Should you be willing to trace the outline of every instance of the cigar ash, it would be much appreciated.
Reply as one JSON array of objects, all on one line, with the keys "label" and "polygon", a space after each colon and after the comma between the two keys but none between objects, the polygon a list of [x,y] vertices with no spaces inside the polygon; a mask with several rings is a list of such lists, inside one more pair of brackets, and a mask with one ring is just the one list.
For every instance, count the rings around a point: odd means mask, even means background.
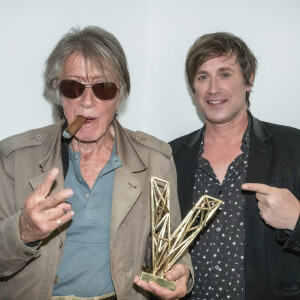
[{"label": "cigar ash", "polygon": [[76,133],[82,126],[86,121],[87,120],[84,116],[78,115],[75,119],[63,132],[63,137],[70,139],[72,136],[76,134]]}]

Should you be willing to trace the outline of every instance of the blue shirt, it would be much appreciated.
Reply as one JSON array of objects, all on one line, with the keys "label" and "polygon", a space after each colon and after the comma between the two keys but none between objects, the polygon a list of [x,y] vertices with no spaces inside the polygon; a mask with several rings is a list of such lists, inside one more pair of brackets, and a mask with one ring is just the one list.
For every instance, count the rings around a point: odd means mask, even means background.
[{"label": "blue shirt", "polygon": [[82,176],[80,169],[80,152],[73,152],[69,149],[69,169],[65,181],[65,188],[71,188],[74,192],[73,196],[67,200],[72,204],[72,209],[75,213],[67,229],[66,239],[63,256],[57,274],[59,279],[57,284],[54,285],[53,296],[68,295],[74,295],[80,297],[90,297],[103,295],[114,291],[110,270],[110,226],[112,198],[115,169],[123,165],[116,153],[116,147],[115,144],[109,160],[100,173],[91,190]]}]

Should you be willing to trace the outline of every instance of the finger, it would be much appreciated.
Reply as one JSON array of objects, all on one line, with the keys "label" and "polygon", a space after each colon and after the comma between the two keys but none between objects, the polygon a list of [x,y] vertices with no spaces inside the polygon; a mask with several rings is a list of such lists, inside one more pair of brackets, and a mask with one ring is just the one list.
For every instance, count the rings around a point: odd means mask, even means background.
[{"label": "finger", "polygon": [[52,221],[53,229],[54,230],[66,223],[69,222],[72,218],[74,214],[74,212],[72,211],[70,211],[68,212],[56,219],[55,219]]},{"label": "finger", "polygon": [[71,212],[71,209],[70,209],[67,211],[62,208],[57,206],[58,207],[53,208],[49,210],[48,209],[47,219],[51,221],[55,220],[59,218],[60,218],[66,214],[66,213]]},{"label": "finger", "polygon": [[[65,206],[67,207],[71,204],[64,203],[66,204],[63,204],[65,201],[67,199],[73,195],[73,190],[69,189],[64,189],[55,194],[51,195],[46,197],[44,201],[40,203],[42,209],[47,209],[56,207],[59,205]],[[67,210],[69,209],[65,209]]]},{"label": "finger", "polygon": [[172,281],[176,281],[180,279],[181,281],[188,280],[188,277],[190,272],[188,268],[187,267],[180,264],[175,264],[171,270],[166,273],[165,278],[168,280]]},{"label": "finger", "polygon": [[59,172],[58,168],[52,168],[47,175],[45,180],[40,186],[37,191],[42,197],[46,198],[48,195],[56,178],[57,178]]},{"label": "finger", "polygon": [[143,289],[148,291],[152,293],[153,293],[153,291],[149,285],[150,284],[140,279],[140,277],[136,276],[134,279],[134,283]]},{"label": "finger", "polygon": [[271,193],[271,191],[272,187],[269,186],[264,184],[256,183],[245,183],[241,186],[243,190],[246,190],[256,192],[261,194],[265,194],[266,195]]},{"label": "finger", "polygon": [[69,211],[71,209],[72,205],[70,203],[66,202],[63,202],[59,204],[55,207],[57,207],[61,208],[65,211]]},{"label": "finger", "polygon": [[176,287],[174,291],[172,291],[159,285],[159,284],[150,281],[149,283],[149,287],[151,288],[153,294],[163,299],[178,299],[184,297],[184,296],[186,293],[186,287],[184,284],[176,283]]},{"label": "finger", "polygon": [[165,276],[166,279],[170,281],[175,281],[183,276],[185,274],[181,274],[183,273],[177,270],[171,270],[167,272]]},{"label": "finger", "polygon": [[263,210],[263,203],[261,201],[257,201],[259,202],[257,203],[259,211]]}]

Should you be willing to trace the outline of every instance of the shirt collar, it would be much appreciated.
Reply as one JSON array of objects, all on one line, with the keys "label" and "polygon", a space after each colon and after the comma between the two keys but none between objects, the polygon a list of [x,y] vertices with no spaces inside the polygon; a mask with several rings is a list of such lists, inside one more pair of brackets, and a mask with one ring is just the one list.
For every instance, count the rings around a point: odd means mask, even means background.
[{"label": "shirt collar", "polygon": [[[248,115],[248,124],[243,136],[242,141],[241,149],[244,153],[246,149],[249,149],[250,141],[250,134],[252,126],[252,116],[249,111],[247,111]],[[199,157],[200,157],[204,151],[204,137],[206,129],[206,125],[204,125],[201,130],[200,136],[200,140]]]}]

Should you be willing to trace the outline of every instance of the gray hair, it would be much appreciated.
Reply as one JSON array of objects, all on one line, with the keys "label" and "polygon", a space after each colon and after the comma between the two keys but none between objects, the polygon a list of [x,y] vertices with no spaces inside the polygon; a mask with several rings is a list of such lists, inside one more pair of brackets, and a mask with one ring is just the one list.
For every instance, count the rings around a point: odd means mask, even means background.
[{"label": "gray hair", "polygon": [[110,75],[118,80],[120,85],[120,100],[126,99],[130,92],[130,78],[125,54],[121,45],[115,36],[104,29],[94,26],[89,26],[82,29],[78,28],[72,28],[58,43],[46,61],[46,68],[44,76],[46,92],[50,97],[53,102],[57,105],[59,110],[61,110],[61,98],[57,86],[55,86],[54,82],[59,79],[64,63],[73,53],[80,53],[86,61],[92,62],[105,76]]}]

